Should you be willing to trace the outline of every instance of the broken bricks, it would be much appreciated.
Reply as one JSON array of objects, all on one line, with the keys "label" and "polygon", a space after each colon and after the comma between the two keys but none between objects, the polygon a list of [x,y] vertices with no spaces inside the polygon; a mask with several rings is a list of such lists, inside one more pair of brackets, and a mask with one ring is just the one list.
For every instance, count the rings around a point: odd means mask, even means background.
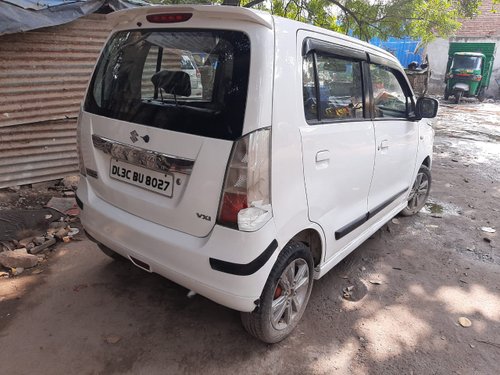
[{"label": "broken bricks", "polygon": [[0,253],[0,264],[7,268],[29,268],[33,267],[37,265],[39,261],[37,256],[33,255],[27,253],[27,251],[24,247],[23,249],[18,249],[11,251],[7,251]]}]

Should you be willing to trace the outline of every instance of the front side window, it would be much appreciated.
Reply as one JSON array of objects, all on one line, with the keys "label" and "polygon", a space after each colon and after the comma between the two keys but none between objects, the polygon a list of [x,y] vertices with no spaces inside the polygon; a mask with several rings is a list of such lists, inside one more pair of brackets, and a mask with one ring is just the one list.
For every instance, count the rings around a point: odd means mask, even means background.
[{"label": "front side window", "polygon": [[393,70],[387,67],[372,64],[370,67],[370,71],[373,93],[375,112],[375,118],[393,117],[398,118],[407,118],[407,107],[410,100],[406,95]]},{"label": "front side window", "polygon": [[320,53],[311,53],[304,58],[303,67],[303,81],[304,103],[306,120],[326,122],[340,121],[359,118],[363,118],[364,111],[363,100],[363,90],[361,70],[361,62],[354,61]]},{"label": "front side window", "polygon": [[85,104],[85,111],[111,118],[169,130],[210,137],[234,140],[241,136],[246,105],[250,64],[250,41],[246,34],[236,31],[214,30],[135,30],[118,32],[108,42],[99,61],[90,85]]}]

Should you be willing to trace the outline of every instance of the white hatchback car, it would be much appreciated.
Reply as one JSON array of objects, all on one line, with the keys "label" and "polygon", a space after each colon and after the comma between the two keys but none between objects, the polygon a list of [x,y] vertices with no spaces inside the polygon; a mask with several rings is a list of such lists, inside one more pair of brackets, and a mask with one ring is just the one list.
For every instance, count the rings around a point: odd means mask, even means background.
[{"label": "white hatchback car", "polygon": [[[397,213],[414,214],[422,208],[430,190],[433,129],[423,118],[435,117],[438,104],[433,98],[415,98],[401,66],[394,56],[369,44],[330,31],[245,8],[217,6],[176,6],[139,8],[115,13],[111,18],[115,26],[94,71],[79,118],[78,139],[82,179],[77,194],[85,230],[107,255],[129,260],[142,269],[159,274],[222,305],[241,311],[243,324],[249,333],[270,344],[284,339],[297,324],[305,310],[314,283]],[[165,64],[175,49],[204,57],[200,69],[202,93],[194,96],[190,74]]]}]

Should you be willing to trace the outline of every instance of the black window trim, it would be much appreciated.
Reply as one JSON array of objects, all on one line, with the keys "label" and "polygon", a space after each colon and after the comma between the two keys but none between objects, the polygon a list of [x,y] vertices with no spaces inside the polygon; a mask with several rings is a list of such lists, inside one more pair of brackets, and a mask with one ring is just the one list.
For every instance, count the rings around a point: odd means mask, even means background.
[{"label": "black window trim", "polygon": [[307,56],[310,52],[322,52],[327,54],[344,58],[348,57],[348,58],[359,61],[368,61],[368,56],[366,52],[361,50],[352,48],[313,38],[309,37],[304,40],[302,50],[302,55],[303,57]]}]

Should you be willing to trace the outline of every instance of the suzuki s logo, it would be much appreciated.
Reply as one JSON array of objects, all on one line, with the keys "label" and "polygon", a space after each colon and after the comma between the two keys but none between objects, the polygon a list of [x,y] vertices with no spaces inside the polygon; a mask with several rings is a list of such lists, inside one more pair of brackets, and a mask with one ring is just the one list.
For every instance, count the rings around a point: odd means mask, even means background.
[{"label": "suzuki s logo", "polygon": [[134,143],[138,141],[138,136],[139,134],[135,131],[137,130],[132,130],[134,131],[130,132],[130,138],[132,141]]},{"label": "suzuki s logo", "polygon": [[[130,134],[130,138],[132,141],[134,143],[138,141],[139,134],[135,131],[137,130],[133,130]],[[145,141],[143,142],[148,143],[150,139],[149,135],[144,135],[146,136],[139,136]]]},{"label": "suzuki s logo", "polygon": [[206,221],[211,221],[211,217],[210,216],[199,213],[196,213],[196,214],[199,219],[208,220]]}]

